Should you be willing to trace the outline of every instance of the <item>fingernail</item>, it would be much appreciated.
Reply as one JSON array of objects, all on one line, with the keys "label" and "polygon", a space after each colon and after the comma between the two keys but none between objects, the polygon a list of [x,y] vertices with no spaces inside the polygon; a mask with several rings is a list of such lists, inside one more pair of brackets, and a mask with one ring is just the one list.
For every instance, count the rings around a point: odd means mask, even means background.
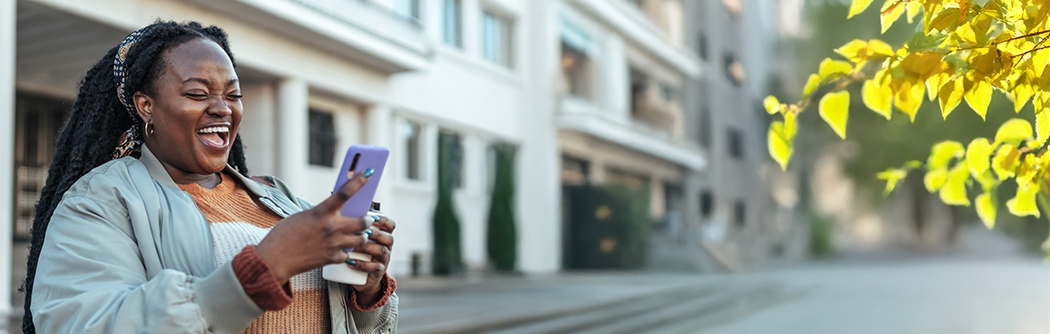
[{"label": "fingernail", "polygon": [[375,215],[373,215],[369,217],[373,218],[372,219],[372,223],[376,223],[376,222],[380,221],[380,217]]},{"label": "fingernail", "polygon": [[357,260],[353,259],[348,259],[345,263],[351,266],[356,266],[357,262]]},{"label": "fingernail", "polygon": [[365,229],[363,233],[368,237],[370,237],[373,233],[371,229]]},{"label": "fingernail", "polygon": [[371,177],[374,172],[374,169],[372,168],[368,168],[363,172],[363,176],[367,178]]}]

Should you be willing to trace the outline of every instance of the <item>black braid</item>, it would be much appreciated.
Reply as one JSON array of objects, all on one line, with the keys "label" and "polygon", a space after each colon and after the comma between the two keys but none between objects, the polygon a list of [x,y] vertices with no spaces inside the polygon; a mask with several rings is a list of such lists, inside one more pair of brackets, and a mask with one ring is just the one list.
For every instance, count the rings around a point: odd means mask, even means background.
[{"label": "black braid", "polygon": [[[27,275],[20,291],[26,293],[22,328],[25,333],[35,333],[31,312],[32,290],[39,257],[50,219],[64,194],[73,183],[93,169],[110,160],[120,135],[131,126],[143,126],[140,117],[130,118],[117,97],[113,71],[113,61],[118,47],[113,47],[86,74],[82,81],[68,121],[58,136],[55,152],[45,185],[36,208],[36,216],[33,223],[30,251],[27,261]],[[216,26],[204,27],[197,22],[182,23],[159,21],[145,28],[145,33],[131,49],[126,59],[127,72],[126,87],[129,96],[137,90],[152,96],[155,92],[154,82],[163,71],[167,61],[162,56],[165,51],[188,41],[200,38],[206,38],[220,45],[233,62],[233,55],[229,48],[225,32]],[[243,175],[248,175],[241,138],[239,134],[235,139],[227,162]]]}]

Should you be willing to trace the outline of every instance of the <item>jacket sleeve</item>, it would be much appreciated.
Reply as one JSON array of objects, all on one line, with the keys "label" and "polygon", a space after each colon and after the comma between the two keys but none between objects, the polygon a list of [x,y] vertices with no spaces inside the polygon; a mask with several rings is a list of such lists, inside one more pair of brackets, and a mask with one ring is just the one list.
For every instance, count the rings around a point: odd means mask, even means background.
[{"label": "jacket sleeve", "polygon": [[359,333],[364,334],[388,334],[397,332],[398,300],[396,293],[392,293],[387,301],[384,305],[366,312],[361,312],[351,309],[351,313],[354,321],[355,326]]},{"label": "jacket sleeve", "polygon": [[43,333],[239,333],[264,311],[255,304],[243,290],[229,262],[205,277],[194,277],[175,270],[165,269],[148,279],[140,252],[123,205],[85,196],[67,196],[55,211],[51,219],[40,255],[33,289],[31,310],[37,331]]}]

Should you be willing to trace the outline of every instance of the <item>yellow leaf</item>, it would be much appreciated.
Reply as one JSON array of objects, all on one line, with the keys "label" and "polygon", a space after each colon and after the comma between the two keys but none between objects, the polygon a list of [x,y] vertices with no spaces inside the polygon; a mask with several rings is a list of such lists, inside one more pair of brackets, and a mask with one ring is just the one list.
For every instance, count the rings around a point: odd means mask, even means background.
[{"label": "yellow leaf", "polygon": [[819,76],[824,80],[833,79],[842,74],[849,74],[853,68],[848,62],[833,60],[829,58],[825,58],[821,63],[819,69]]},{"label": "yellow leaf", "polygon": [[1018,165],[1019,152],[1013,145],[1007,144],[1000,147],[996,152],[992,160],[991,167],[1000,181],[1002,181],[1014,176]]},{"label": "yellow leaf", "polygon": [[915,116],[923,100],[925,85],[921,83],[916,83],[906,80],[901,85],[899,89],[894,96],[894,105],[903,112],[909,115],[911,121],[914,122]]},{"label": "yellow leaf", "polygon": [[873,0],[853,0],[847,18],[851,18],[856,15],[864,11],[870,4]]},{"label": "yellow leaf", "polygon": [[[960,11],[959,8],[947,8],[940,12],[933,18],[928,26],[933,29],[940,31],[952,28],[953,25],[958,23],[959,15]],[[933,13],[929,13],[930,15],[935,14]]]},{"label": "yellow leaf", "polygon": [[954,141],[944,141],[934,145],[931,149],[931,153],[927,161],[927,167],[931,170],[947,168],[952,159],[956,158],[960,158],[964,156],[965,150],[962,144]]},{"label": "yellow leaf", "polygon": [[907,4],[907,20],[908,24],[912,24],[916,15],[922,10],[922,3],[916,1],[912,1]]},{"label": "yellow leaf", "polygon": [[987,112],[988,105],[990,104],[992,93],[992,88],[990,84],[983,80],[978,80],[973,83],[973,87],[965,93],[964,97],[968,105],[979,115],[984,119]]},{"label": "yellow leaf", "polygon": [[961,24],[955,31],[961,40],[971,46],[977,45],[977,37],[975,32],[970,22],[965,24]]},{"label": "yellow leaf", "polygon": [[876,39],[872,39],[868,41],[867,47],[869,51],[872,55],[891,56],[894,54],[893,48],[888,44],[880,40]]},{"label": "yellow leaf", "polygon": [[884,190],[884,195],[890,194],[895,188],[907,175],[907,170],[899,169],[895,169],[891,168],[877,174],[877,178],[883,180],[887,182],[886,186]]},{"label": "yellow leaf", "polygon": [[788,164],[792,154],[792,143],[784,136],[784,122],[776,121],[771,124],[767,135],[768,141],[768,149],[770,154],[783,170],[786,170]]},{"label": "yellow leaf", "polygon": [[770,95],[763,100],[763,104],[768,114],[771,115],[778,113],[781,109],[781,104],[775,96]]},{"label": "yellow leaf", "polygon": [[858,39],[855,39],[835,50],[834,51],[854,63],[860,63],[869,58],[868,43]]},{"label": "yellow leaf", "polygon": [[976,210],[981,220],[988,229],[992,229],[995,224],[997,209],[997,205],[991,193],[984,193],[977,196],[975,200],[976,204]]},{"label": "yellow leaf", "polygon": [[961,102],[963,98],[964,92],[963,79],[957,79],[944,84],[940,89],[938,94],[942,115],[946,120],[947,115],[951,113]]},{"label": "yellow leaf", "polygon": [[848,91],[841,91],[826,94],[821,100],[819,104],[819,113],[826,123],[844,140],[846,136],[846,129],[848,118],[850,95]]},{"label": "yellow leaf", "polygon": [[1031,98],[1035,93],[1035,89],[1029,84],[1025,80],[1020,82],[1016,85],[1012,91],[1013,95],[1013,100],[1015,109],[1015,113],[1019,113],[1024,106]]},{"label": "yellow leaf", "polygon": [[1050,140],[1050,110],[1045,109],[1036,112],[1036,141],[1039,146],[1044,145],[1049,138]]},{"label": "yellow leaf", "polygon": [[944,184],[940,189],[939,194],[942,201],[946,204],[960,206],[969,206],[970,202],[967,194],[966,183],[969,179],[970,175],[967,167],[962,164],[959,164],[949,172],[948,176]]},{"label": "yellow leaf", "polygon": [[880,15],[881,31],[884,34],[893,24],[893,23],[899,19],[906,9],[905,3],[900,1],[887,1],[883,7]]},{"label": "yellow leaf", "polygon": [[950,79],[951,75],[947,73],[942,72],[931,76],[927,79],[926,84],[927,85],[926,90],[928,97],[929,101],[932,101],[937,98],[941,88],[947,83],[951,82]]},{"label": "yellow leaf", "polygon": [[784,127],[783,134],[784,138],[790,142],[794,137],[797,132],[797,113],[788,112],[784,114]]},{"label": "yellow leaf", "polygon": [[1013,145],[1017,145],[1021,142],[1032,137],[1033,133],[1031,125],[1027,120],[1015,118],[1007,121],[1002,124],[996,132],[995,143],[1009,143]]},{"label": "yellow leaf", "polygon": [[966,150],[966,159],[972,175],[976,178],[989,169],[992,151],[993,148],[986,138],[975,138],[968,146]]},{"label": "yellow leaf", "polygon": [[1007,202],[1006,204],[1011,214],[1021,217],[1026,216],[1031,216],[1040,217],[1040,212],[1036,204],[1036,196],[1039,190],[1039,183],[1031,183],[1026,186],[1018,186],[1017,192],[1015,197]]},{"label": "yellow leaf", "polygon": [[1039,158],[1034,154],[1026,154],[1023,158],[1017,169],[1017,175],[1015,178],[1016,183],[1020,186],[1025,186],[1036,181],[1036,177],[1039,175],[1041,162]]},{"label": "yellow leaf", "polygon": [[927,190],[931,193],[935,192],[942,188],[944,184],[948,177],[949,173],[946,168],[941,168],[927,172],[924,178],[924,184]]},{"label": "yellow leaf", "polygon": [[804,87],[803,92],[802,98],[805,99],[809,97],[821,84],[821,77],[817,74],[811,74],[808,79]]},{"label": "yellow leaf", "polygon": [[892,106],[893,96],[891,88],[887,86],[881,87],[877,86],[875,80],[868,80],[863,84],[862,95],[862,102],[869,108],[889,120],[891,119],[892,111]]}]

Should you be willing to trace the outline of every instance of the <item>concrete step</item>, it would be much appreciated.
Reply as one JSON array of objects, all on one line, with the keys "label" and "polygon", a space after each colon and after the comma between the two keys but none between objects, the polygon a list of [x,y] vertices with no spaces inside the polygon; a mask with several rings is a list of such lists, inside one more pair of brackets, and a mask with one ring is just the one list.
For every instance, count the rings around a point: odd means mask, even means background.
[{"label": "concrete step", "polygon": [[[703,328],[694,325],[696,321],[707,318],[723,309],[733,308],[742,303],[754,304],[753,300],[776,300],[780,294],[782,287],[774,284],[746,284],[731,287],[723,290],[716,294],[707,296],[703,298],[684,299],[676,303],[670,303],[660,308],[618,319],[612,319],[603,325],[575,332],[585,334],[642,333],[695,333]],[[686,327],[681,324],[691,324]]]},{"label": "concrete step", "polygon": [[719,293],[724,289],[724,284],[707,284],[663,291],[659,293],[621,300],[586,309],[580,309],[543,319],[487,332],[488,333],[511,334],[542,333],[571,333],[599,326],[622,319],[628,318],[655,311],[681,300],[703,299]]}]

